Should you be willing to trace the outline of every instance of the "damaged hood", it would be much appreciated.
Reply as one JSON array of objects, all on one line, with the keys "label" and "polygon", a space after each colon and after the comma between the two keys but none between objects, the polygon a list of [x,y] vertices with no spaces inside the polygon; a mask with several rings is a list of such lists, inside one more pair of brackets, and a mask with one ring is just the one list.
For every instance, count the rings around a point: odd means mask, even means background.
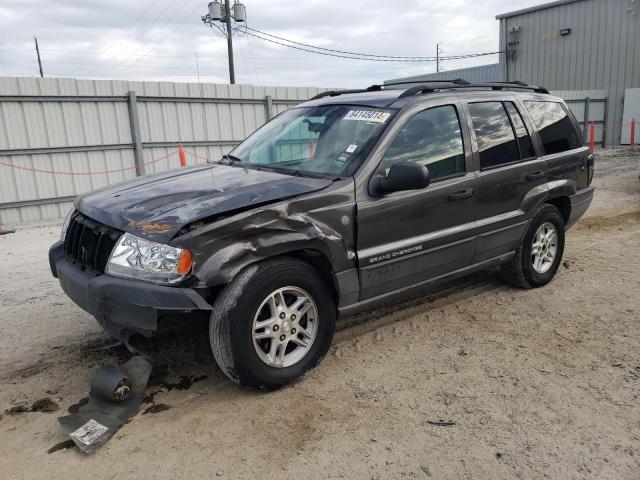
[{"label": "damaged hood", "polygon": [[74,202],[75,208],[87,216],[112,227],[159,242],[166,243],[185,226],[195,221],[217,215],[234,212],[323,189],[332,183],[332,179],[295,176],[234,166],[207,164],[140,178],[83,195]]}]

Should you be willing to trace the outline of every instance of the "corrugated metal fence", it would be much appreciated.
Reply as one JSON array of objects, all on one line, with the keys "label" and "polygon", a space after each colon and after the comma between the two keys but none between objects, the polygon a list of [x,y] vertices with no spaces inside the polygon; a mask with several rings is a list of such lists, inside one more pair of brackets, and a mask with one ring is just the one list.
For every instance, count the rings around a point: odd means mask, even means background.
[{"label": "corrugated metal fence", "polygon": [[322,91],[317,88],[173,83],[0,77],[0,223],[8,224],[62,217],[70,207],[71,200],[78,194],[131,178],[139,174],[156,172],[178,167],[177,146],[183,144],[190,163],[217,159],[274,115]]}]

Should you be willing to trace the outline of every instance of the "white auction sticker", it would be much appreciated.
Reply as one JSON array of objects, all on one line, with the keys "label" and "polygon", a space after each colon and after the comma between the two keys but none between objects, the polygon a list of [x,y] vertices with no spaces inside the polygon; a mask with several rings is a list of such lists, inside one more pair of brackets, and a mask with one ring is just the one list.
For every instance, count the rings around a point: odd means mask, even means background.
[{"label": "white auction sticker", "polygon": [[390,116],[390,112],[383,112],[371,110],[351,110],[345,115],[344,119],[347,120],[368,121],[369,122],[384,123]]},{"label": "white auction sticker", "polygon": [[88,422],[70,434],[71,438],[80,442],[85,445],[90,446],[100,440],[103,435],[110,429],[91,418]]},{"label": "white auction sticker", "polygon": [[357,148],[357,144],[350,144],[345,151],[346,153],[350,153],[350,154],[354,152]]}]

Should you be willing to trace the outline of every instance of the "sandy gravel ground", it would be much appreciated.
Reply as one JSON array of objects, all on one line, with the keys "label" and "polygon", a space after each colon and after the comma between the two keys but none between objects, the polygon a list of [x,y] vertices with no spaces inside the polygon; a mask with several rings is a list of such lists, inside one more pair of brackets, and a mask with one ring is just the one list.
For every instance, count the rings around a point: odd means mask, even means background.
[{"label": "sandy gravel ground", "polygon": [[[268,394],[249,393],[229,382],[214,365],[202,328],[197,326],[179,337],[159,339],[155,357],[166,369],[165,378],[147,391],[149,398],[142,411],[97,453],[87,457],[74,448],[47,453],[48,449],[65,440],[55,418],[88,393],[88,382],[95,368],[127,354],[102,333],[92,318],[69,302],[49,273],[45,252],[58,235],[59,225],[28,226],[0,239],[0,411],[48,397],[61,407],[57,412],[4,413],[0,419],[0,479],[224,478],[473,479],[640,479],[640,184],[638,174],[640,155],[629,156],[626,150],[613,150],[598,159],[597,196],[590,212],[568,235],[564,261],[555,280],[544,288],[527,291],[507,287],[494,270],[459,280],[425,296],[343,321],[326,361],[309,377],[291,388]],[[188,387],[191,376],[208,376]],[[439,419],[455,423],[450,426],[434,425]]]}]

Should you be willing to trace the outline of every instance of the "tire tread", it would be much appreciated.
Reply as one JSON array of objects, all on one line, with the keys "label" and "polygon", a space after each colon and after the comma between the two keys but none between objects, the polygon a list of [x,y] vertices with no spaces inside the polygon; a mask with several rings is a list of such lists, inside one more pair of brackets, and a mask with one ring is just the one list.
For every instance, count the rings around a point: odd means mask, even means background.
[{"label": "tire tread", "polygon": [[335,319],[335,305],[315,268],[307,263],[294,257],[280,257],[249,266],[238,274],[232,281],[223,288],[213,306],[211,317],[209,334],[212,353],[222,372],[232,381],[250,389],[259,390],[272,390],[295,382],[307,375],[322,359],[325,355],[326,351],[320,351],[316,359],[309,359],[309,368],[298,377],[284,382],[279,381],[272,383],[257,380],[254,374],[246,375],[247,368],[246,363],[243,369],[237,362],[237,356],[234,352],[233,340],[231,330],[231,322],[239,320],[232,318],[249,289],[258,285],[274,281],[285,272],[305,272],[306,279],[311,281],[326,295],[325,304],[329,313],[323,320],[330,323],[331,333],[326,350],[329,346],[332,338]]}]

